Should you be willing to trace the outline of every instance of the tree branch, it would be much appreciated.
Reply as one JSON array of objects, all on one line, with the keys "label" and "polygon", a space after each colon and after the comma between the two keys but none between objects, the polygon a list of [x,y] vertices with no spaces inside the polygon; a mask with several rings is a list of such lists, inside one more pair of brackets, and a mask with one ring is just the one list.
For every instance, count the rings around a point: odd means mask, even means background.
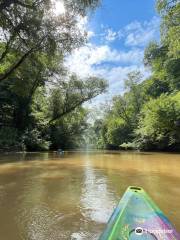
[{"label": "tree branch", "polygon": [[13,64],[15,65],[11,67],[4,75],[0,77],[0,81],[4,80],[5,79],[16,69],[22,64],[22,61],[23,63],[25,59],[33,52],[33,48],[31,49],[22,56],[16,64]]},{"label": "tree branch", "polygon": [[6,46],[4,51],[1,55],[0,60],[0,62],[5,58],[7,54],[12,41],[13,41],[13,40],[15,36],[15,34],[13,34],[9,39],[6,44]]},{"label": "tree branch", "polygon": [[15,64],[11,66],[9,70],[6,70],[8,71],[4,74],[0,76],[0,81],[2,81],[6,79],[9,75],[21,65],[28,56],[38,49],[40,49],[41,44],[44,40],[46,37],[45,35],[38,44],[34,47],[33,47],[22,56]]},{"label": "tree branch", "polygon": [[49,121],[49,125],[50,124],[55,121],[68,114],[74,110],[79,106],[80,106],[85,102],[99,95],[99,93],[94,94],[96,95],[91,95],[87,97],[86,97],[72,106],[64,112],[63,112]]}]

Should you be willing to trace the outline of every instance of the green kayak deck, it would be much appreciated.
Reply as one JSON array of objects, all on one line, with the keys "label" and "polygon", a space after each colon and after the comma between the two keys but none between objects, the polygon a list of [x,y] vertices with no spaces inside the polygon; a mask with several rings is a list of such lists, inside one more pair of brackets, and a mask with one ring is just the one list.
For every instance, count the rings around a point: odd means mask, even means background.
[{"label": "green kayak deck", "polygon": [[180,235],[176,231],[170,222],[156,205],[142,188],[136,187],[129,187],[123,196],[118,205],[114,211],[109,221],[105,230],[101,236],[100,236],[99,240],[180,240]]}]

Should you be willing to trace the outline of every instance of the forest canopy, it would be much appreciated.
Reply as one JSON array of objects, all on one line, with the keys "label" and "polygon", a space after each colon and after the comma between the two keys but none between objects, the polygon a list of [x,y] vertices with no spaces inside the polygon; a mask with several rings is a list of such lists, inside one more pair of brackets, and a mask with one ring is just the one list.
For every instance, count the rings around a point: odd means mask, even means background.
[{"label": "forest canopy", "polygon": [[70,0],[65,2],[65,12],[58,15],[54,13],[54,2],[50,0],[0,0],[0,31],[1,35],[0,40],[0,149],[21,150],[47,150],[52,147],[59,147],[64,146],[73,147],[79,139],[86,124],[87,111],[82,106],[83,103],[91,99],[105,91],[107,85],[105,80],[92,76],[85,79],[81,79],[73,73],[72,75],[64,65],[64,59],[72,50],[81,46],[87,41],[87,33],[78,27],[78,18],[83,17],[91,11],[98,5],[98,1],[92,0]]},{"label": "forest canopy", "polygon": [[[156,6],[161,19],[160,42],[151,41],[145,50],[144,57],[144,65],[151,70],[151,75],[143,81],[140,72],[136,71],[129,73],[124,81],[124,88],[125,94],[114,96],[109,108],[104,113],[103,118],[97,120],[91,127],[91,136],[93,135],[96,140],[96,145],[98,148],[113,149],[129,149],[152,150],[180,151],[180,2],[177,0],[158,0]],[[88,141],[93,144],[92,138]]]},{"label": "forest canopy", "polygon": [[54,14],[54,0],[0,0],[0,150],[27,150],[31,151],[55,149],[60,148],[64,149],[77,148],[87,145],[94,148],[105,149],[129,149],[152,150],[180,151],[180,4],[178,0],[157,0],[156,7],[161,20],[160,35],[160,41],[151,41],[146,48],[144,54],[144,66],[150,70],[151,75],[145,80],[139,71],[129,72],[124,80],[124,93],[114,96],[109,106],[102,110],[93,122],[89,121],[89,111],[83,104],[107,90],[107,82],[103,79],[92,75],[85,78],[81,78],[69,70],[64,63],[67,56],[88,42],[86,31],[79,27],[78,20],[86,16],[101,3],[97,0],[68,0],[64,2],[65,11],[60,14]]}]

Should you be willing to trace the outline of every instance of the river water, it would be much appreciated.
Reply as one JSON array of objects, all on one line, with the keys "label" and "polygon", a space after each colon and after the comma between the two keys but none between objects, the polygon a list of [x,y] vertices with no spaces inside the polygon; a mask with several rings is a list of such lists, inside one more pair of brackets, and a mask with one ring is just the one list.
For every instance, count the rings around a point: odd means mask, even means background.
[{"label": "river water", "polygon": [[127,152],[91,152],[87,153],[77,152],[70,152],[63,155],[54,153],[0,154],[0,239],[7,240],[97,240],[113,210],[123,193],[129,185],[136,185],[144,188],[168,217],[179,232],[180,230],[180,154],[147,153]]}]

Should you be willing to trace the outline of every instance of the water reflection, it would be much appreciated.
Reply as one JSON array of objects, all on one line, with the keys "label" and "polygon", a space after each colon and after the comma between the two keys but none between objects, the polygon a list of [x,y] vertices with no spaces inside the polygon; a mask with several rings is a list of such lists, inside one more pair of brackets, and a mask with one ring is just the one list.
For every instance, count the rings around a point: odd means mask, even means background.
[{"label": "water reflection", "polygon": [[180,216],[179,212],[180,206],[180,191],[179,187],[180,181],[180,155],[176,154],[148,153],[126,153],[98,152],[96,153],[67,153],[62,157],[54,153],[50,154],[26,154],[0,155],[0,239],[7,240],[70,240],[97,240],[105,225],[113,209],[125,190],[129,185],[138,185],[144,187],[150,194],[175,225],[178,230],[180,230]]},{"label": "water reflection", "polygon": [[91,161],[88,156],[87,158],[86,156],[86,165],[84,169],[85,175],[85,177],[80,201],[81,209],[83,216],[92,220],[93,221],[101,223],[105,223],[107,222],[110,215],[117,202],[116,203],[116,198],[114,193],[113,192],[113,188],[109,189],[107,182],[107,178],[100,170],[96,169],[94,169],[91,165]]}]

